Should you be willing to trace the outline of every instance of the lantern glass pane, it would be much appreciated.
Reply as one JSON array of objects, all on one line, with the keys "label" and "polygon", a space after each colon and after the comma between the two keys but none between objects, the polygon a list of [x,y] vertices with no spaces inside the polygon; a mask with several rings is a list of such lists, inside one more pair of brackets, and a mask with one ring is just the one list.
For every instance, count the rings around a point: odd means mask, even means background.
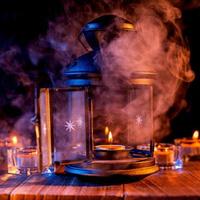
[{"label": "lantern glass pane", "polygon": [[153,139],[153,105],[152,107],[153,99],[153,93],[152,86],[150,85],[134,85],[129,91],[129,103],[127,111],[128,120],[128,124],[127,139],[129,145],[134,145],[146,144],[150,143]]},{"label": "lantern glass pane", "polygon": [[43,168],[47,166],[56,161],[60,162],[84,159],[86,158],[86,148],[88,121],[87,123],[88,118],[87,114],[86,92],[84,89],[77,90],[67,89],[42,89],[40,93],[40,97],[39,101],[40,105],[40,111],[41,133],[41,142],[42,162]]},{"label": "lantern glass pane", "polygon": [[52,93],[52,109],[53,113],[52,118],[53,123],[54,143],[54,161],[65,160],[74,160],[84,158],[86,155],[86,138],[85,115],[85,95],[84,91],[59,91]]},{"label": "lantern glass pane", "polygon": [[152,144],[153,138],[153,79],[149,78],[138,78],[132,79],[128,85],[122,86],[114,90],[107,88],[102,87],[95,91],[94,98],[94,139],[95,145],[104,144],[110,143],[108,139],[108,134],[110,130],[112,133],[112,144],[119,144],[131,146],[136,149],[138,145],[147,144],[148,149],[150,147],[148,144]]}]

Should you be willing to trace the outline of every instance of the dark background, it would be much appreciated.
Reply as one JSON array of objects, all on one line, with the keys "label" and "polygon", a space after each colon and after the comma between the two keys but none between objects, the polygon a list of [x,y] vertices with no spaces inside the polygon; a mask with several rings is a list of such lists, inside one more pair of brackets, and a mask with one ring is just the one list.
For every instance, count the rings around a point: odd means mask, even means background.
[{"label": "dark background", "polygon": [[195,79],[188,85],[188,89],[186,93],[186,99],[188,104],[186,108],[185,108],[173,119],[171,123],[172,127],[172,133],[171,137],[176,137],[191,136],[193,131],[198,130],[200,130],[200,119],[199,115],[200,111],[200,92],[200,56],[200,7],[196,7],[198,8],[183,9],[182,12],[182,18],[184,27],[183,31],[184,37],[188,43],[191,53],[191,57],[190,61],[192,70],[195,72]]},{"label": "dark background", "polygon": [[[45,61],[41,61],[37,66],[33,66],[28,55],[28,48],[29,44],[40,36],[46,33],[49,21],[55,21],[57,17],[62,16],[68,20],[68,16],[72,15],[77,12],[85,5],[89,5],[96,13],[103,8],[99,5],[95,5],[95,1],[90,0],[84,1],[73,1],[73,5],[67,9],[67,14],[63,7],[68,3],[60,0],[28,0],[0,0],[0,56],[12,46],[17,46],[20,50],[20,54],[13,55],[17,63],[21,63],[20,71],[17,67],[11,67],[15,66],[9,59],[4,63],[0,62],[0,134],[9,132],[17,120],[26,112],[31,110],[33,113],[33,92],[34,82],[40,83],[42,87],[50,85],[50,81],[46,71],[49,63]],[[171,141],[175,137],[191,136],[194,130],[200,130],[200,94],[199,96],[200,88],[200,27],[200,6],[198,5],[198,1],[174,1],[178,7],[182,10],[182,24],[184,37],[186,40],[191,51],[191,66],[196,76],[193,82],[187,85],[186,100],[188,104],[171,120],[172,133],[165,140]],[[20,95],[22,96],[21,104],[13,105],[11,102]],[[48,55],[53,55],[54,53],[52,49],[47,46],[46,51]],[[59,62],[54,64],[57,71],[61,70],[61,65]],[[131,1],[125,0],[127,1],[121,1],[123,6],[127,6]],[[109,6],[108,9],[106,3],[102,3],[105,10],[109,11]],[[58,77],[62,75],[58,72],[52,71],[56,73]]]}]

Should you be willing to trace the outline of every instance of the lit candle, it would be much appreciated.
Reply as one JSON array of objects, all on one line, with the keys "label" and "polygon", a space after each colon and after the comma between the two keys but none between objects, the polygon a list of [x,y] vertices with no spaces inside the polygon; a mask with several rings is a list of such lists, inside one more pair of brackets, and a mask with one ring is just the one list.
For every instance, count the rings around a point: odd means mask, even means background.
[{"label": "lit candle", "polygon": [[94,148],[97,150],[105,150],[103,151],[108,150],[112,151],[115,150],[125,150],[125,146],[124,145],[112,144],[113,142],[112,132],[110,131],[109,130],[108,137],[108,143],[110,144],[104,145],[98,145]]},{"label": "lit candle", "polygon": [[185,157],[187,161],[187,156],[200,156],[200,146],[199,131],[195,130],[197,131],[194,131],[192,138],[187,138],[175,139],[175,143],[176,145],[180,145],[182,149],[182,153],[183,157]]},{"label": "lit candle", "polygon": [[17,174],[18,172],[16,161],[16,157],[18,142],[17,136],[12,136],[10,140],[12,142],[8,143],[8,144],[7,155],[8,173]]},{"label": "lit candle", "polygon": [[108,150],[112,151],[117,150],[125,150],[125,146],[123,145],[112,144],[108,145],[98,145],[94,148],[97,150]]},{"label": "lit candle", "polygon": [[31,172],[36,172],[37,170],[38,159],[37,158],[37,149],[34,147],[26,147],[28,148],[24,148],[18,149],[16,159],[17,157],[17,166],[20,173],[27,173],[25,174],[30,175]]},{"label": "lit candle", "polygon": [[159,144],[155,147],[154,152],[154,156],[156,164],[162,167],[172,166],[174,163],[174,145],[170,144],[160,143],[162,144]]},{"label": "lit candle", "polygon": [[112,132],[108,130],[110,129],[107,126],[105,129],[105,134],[107,137],[107,144],[104,144],[95,146],[94,155],[96,159],[107,160],[117,160],[126,159],[129,157],[130,149],[131,151],[130,147],[126,147],[126,146],[118,144],[113,144],[113,139]]}]

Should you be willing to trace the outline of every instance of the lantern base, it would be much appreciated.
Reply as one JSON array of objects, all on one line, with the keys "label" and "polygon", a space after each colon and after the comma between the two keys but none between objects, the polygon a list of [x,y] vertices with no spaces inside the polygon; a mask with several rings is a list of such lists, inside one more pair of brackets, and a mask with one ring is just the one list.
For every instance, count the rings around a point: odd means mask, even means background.
[{"label": "lantern base", "polygon": [[131,158],[133,159],[115,160],[99,160],[87,161],[80,163],[74,164],[70,164],[65,166],[65,172],[67,173],[71,173],[77,175],[83,176],[104,177],[108,177],[116,175],[119,176],[144,176],[149,175],[158,171],[159,170],[158,166],[155,165],[155,162],[153,158]]}]

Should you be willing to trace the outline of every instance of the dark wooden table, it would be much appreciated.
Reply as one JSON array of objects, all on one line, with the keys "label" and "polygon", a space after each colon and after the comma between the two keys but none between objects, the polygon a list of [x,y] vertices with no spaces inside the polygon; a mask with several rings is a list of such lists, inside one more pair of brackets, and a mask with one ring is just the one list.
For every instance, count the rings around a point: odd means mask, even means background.
[{"label": "dark wooden table", "polygon": [[114,200],[123,199],[127,200],[160,199],[200,199],[200,162],[188,162],[182,170],[171,170],[159,171],[159,172],[146,177],[140,180],[134,181],[125,180],[126,183],[113,183],[118,180],[112,180],[112,183],[94,181],[92,182],[87,179],[81,179],[74,176],[66,175],[68,176],[56,175],[33,175],[28,177],[4,174],[5,175],[0,175],[0,200],[76,200]]}]

